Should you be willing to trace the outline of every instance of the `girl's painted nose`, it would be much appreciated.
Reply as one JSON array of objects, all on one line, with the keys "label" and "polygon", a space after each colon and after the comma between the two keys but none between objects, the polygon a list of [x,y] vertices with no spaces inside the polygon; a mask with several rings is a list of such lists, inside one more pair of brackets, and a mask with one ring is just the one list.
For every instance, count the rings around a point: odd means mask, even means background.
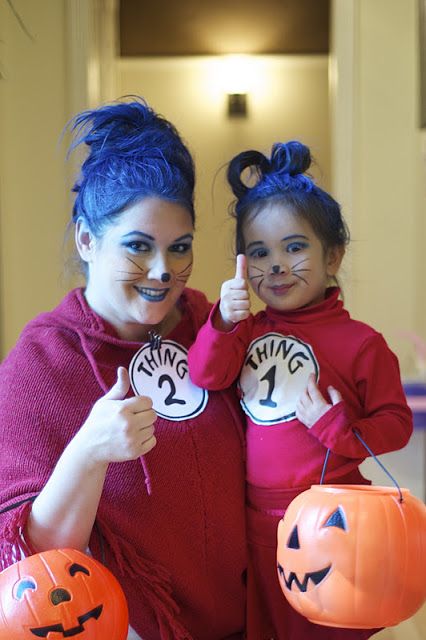
[{"label": "girl's painted nose", "polygon": [[280,266],[278,265],[273,265],[272,268],[272,273],[277,274],[279,274],[281,270]]}]

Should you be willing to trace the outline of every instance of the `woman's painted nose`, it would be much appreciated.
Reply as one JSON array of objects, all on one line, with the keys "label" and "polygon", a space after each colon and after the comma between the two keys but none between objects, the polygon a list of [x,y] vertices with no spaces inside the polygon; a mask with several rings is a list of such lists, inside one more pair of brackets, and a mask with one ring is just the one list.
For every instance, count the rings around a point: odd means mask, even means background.
[{"label": "woman's painted nose", "polygon": [[149,277],[156,280],[160,281],[164,283],[169,282],[171,278],[170,270],[168,266],[167,261],[163,256],[157,255],[151,263],[149,271]]}]

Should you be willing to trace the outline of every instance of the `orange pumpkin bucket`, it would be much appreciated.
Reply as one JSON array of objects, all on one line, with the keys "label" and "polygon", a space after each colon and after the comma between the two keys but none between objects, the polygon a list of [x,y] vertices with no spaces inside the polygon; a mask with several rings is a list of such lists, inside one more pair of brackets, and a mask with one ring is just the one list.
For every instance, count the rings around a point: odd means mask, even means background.
[{"label": "orange pumpkin bucket", "polygon": [[0,640],[20,640],[40,638],[48,638],[75,637],[82,640],[126,640],[128,631],[128,611],[125,596],[116,578],[101,563],[79,551],[71,549],[45,551],[26,558],[9,567],[0,573]]},{"label": "orange pumpkin bucket", "polygon": [[278,576],[283,595],[298,612],[316,624],[352,628],[369,628],[393,626],[413,615],[426,600],[426,508],[422,501],[412,496],[407,489],[362,485],[314,485],[293,500],[279,524],[277,556]]}]

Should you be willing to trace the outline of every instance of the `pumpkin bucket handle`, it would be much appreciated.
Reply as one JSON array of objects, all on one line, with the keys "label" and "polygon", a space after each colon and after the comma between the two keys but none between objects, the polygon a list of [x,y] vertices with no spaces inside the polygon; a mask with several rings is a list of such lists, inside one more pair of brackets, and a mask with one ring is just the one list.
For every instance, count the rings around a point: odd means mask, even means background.
[{"label": "pumpkin bucket handle", "polygon": [[[377,457],[362,438],[358,431],[355,429],[353,429],[353,434],[357,437],[367,450],[371,456],[388,476],[396,487],[398,491],[399,495],[399,502],[402,503],[403,501],[403,497],[400,486],[396,480],[383,464]],[[330,453],[330,449],[328,447],[326,454],[321,475],[320,484],[321,486],[324,482],[324,478],[329,457]]]}]

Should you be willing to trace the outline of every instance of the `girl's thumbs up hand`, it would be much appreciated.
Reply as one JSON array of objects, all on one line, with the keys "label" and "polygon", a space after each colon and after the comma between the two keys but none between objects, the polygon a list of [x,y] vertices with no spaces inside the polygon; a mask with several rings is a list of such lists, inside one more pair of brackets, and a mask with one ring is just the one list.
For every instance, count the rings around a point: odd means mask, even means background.
[{"label": "girl's thumbs up hand", "polygon": [[235,276],[234,280],[242,280],[245,284],[248,278],[247,259],[244,254],[238,254],[236,258],[236,269]]},{"label": "girl's thumbs up hand", "polygon": [[234,324],[247,318],[250,314],[250,301],[248,285],[247,260],[245,254],[238,254],[236,262],[236,268],[235,277],[223,283],[221,289],[221,296],[219,310],[221,318],[221,326],[216,327],[225,331],[231,329]]}]

